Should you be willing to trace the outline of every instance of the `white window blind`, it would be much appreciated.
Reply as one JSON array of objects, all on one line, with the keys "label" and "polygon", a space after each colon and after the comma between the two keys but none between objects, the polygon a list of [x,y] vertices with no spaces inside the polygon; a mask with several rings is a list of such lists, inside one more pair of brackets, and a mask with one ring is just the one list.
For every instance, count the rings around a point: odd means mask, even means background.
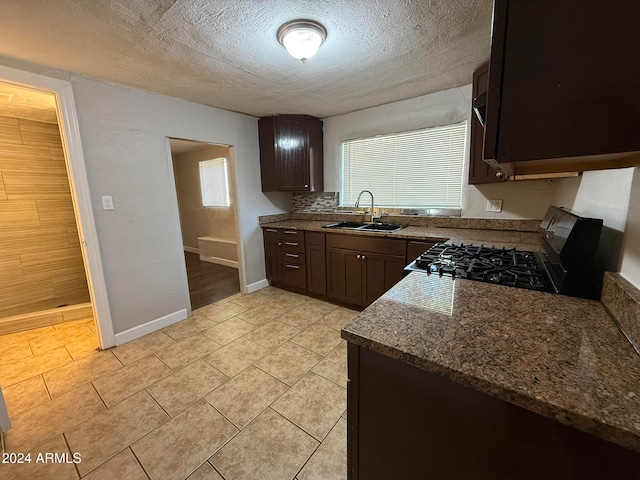
[{"label": "white window blind", "polygon": [[230,207],[230,202],[228,182],[227,162],[227,158],[218,158],[199,162],[202,202],[203,207]]},{"label": "white window blind", "polygon": [[353,206],[361,190],[370,190],[374,194],[376,206],[399,207],[439,207],[460,208],[467,125],[466,121],[458,124],[436,127],[422,130],[342,142],[343,173],[342,194],[342,204]]}]

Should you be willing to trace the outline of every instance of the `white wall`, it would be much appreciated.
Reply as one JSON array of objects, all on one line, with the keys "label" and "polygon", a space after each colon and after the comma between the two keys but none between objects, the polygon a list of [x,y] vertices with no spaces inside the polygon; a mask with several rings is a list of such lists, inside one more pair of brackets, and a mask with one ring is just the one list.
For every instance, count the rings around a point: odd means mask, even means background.
[{"label": "white wall", "polygon": [[620,271],[622,276],[638,288],[640,288],[640,167],[634,169],[633,173],[628,212],[623,247],[623,254]]},{"label": "white wall", "polygon": [[[412,130],[455,123],[470,119],[471,111],[471,85],[465,86],[371,108],[347,114],[324,119],[324,133],[325,191],[339,191],[341,182],[340,173],[340,143],[344,140]],[[485,217],[538,219],[542,218],[548,206],[552,204],[556,194],[557,182],[540,180],[516,182],[508,182],[477,186],[467,185],[469,156],[469,147],[466,151],[462,205],[462,215],[466,217]],[[502,213],[491,213],[485,211],[487,199],[503,199],[503,209]]]},{"label": "white wall", "polygon": [[[165,137],[188,139],[230,145],[234,148],[238,182],[238,206],[245,264],[246,285],[265,279],[262,237],[256,216],[288,210],[288,197],[279,207],[261,193],[257,123],[256,118],[128,88],[114,86],[79,77],[72,79],[95,214],[115,331],[119,332],[186,307],[182,292],[181,270],[183,262],[180,234],[176,231],[177,207],[172,200],[171,164],[167,155]],[[115,210],[106,212],[100,208],[100,195],[113,195]]]},{"label": "white wall", "polygon": [[[600,271],[619,271],[622,267],[628,279],[637,286],[640,286],[638,254],[638,237],[640,230],[638,223],[640,216],[640,181],[637,171],[635,177],[638,181],[634,183],[634,168],[619,169],[584,172],[580,178],[560,180],[555,203],[565,207],[582,216],[603,219],[603,229],[601,235],[600,246],[596,255],[596,268]],[[632,194],[632,182],[635,190]]]},{"label": "white wall", "polygon": [[[262,234],[257,222],[257,216],[288,211],[290,207],[290,194],[265,194],[261,192],[257,125],[256,118],[126,87],[112,85],[60,71],[0,57],[0,64],[71,81],[74,93],[105,278],[115,333],[121,333],[140,325],[184,310],[187,306],[182,281],[183,258],[176,203],[172,199],[174,186],[166,137],[180,138],[205,142],[232,145],[237,169],[241,248],[245,260],[244,279],[247,285],[265,280],[265,273]],[[101,207],[101,195],[112,195],[116,210],[104,211]]]}]

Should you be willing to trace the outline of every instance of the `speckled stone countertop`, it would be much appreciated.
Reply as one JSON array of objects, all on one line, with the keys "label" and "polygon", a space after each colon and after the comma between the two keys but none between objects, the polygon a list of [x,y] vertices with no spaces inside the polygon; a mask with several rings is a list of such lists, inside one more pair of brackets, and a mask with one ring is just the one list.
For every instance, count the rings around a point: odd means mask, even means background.
[{"label": "speckled stone countertop", "polygon": [[323,220],[305,220],[293,219],[261,224],[261,228],[282,228],[329,233],[396,238],[411,240],[425,240],[448,241],[452,243],[467,243],[503,246],[507,248],[514,247],[525,250],[537,250],[539,245],[537,233],[526,231],[506,231],[490,229],[457,228],[449,227],[407,226],[395,232],[389,233],[371,232],[343,229],[328,229],[323,227],[334,222]]},{"label": "speckled stone countertop", "polygon": [[599,302],[528,290],[416,272],[409,275],[359,315],[342,330],[342,337],[348,341],[438,375],[631,449],[640,451],[640,359]]}]

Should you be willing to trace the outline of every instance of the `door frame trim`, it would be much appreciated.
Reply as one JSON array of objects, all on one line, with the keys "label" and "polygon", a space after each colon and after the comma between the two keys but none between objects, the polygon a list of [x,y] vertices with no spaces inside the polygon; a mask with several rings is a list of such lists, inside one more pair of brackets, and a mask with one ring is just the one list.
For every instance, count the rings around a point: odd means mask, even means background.
[{"label": "door frame trim", "polygon": [[82,146],[77,114],[71,82],[0,65],[0,81],[21,86],[50,92],[55,95],[58,119],[70,187],[89,291],[93,307],[98,336],[101,348],[105,349],[115,346],[115,338],[104,273],[100,252],[85,161]]}]

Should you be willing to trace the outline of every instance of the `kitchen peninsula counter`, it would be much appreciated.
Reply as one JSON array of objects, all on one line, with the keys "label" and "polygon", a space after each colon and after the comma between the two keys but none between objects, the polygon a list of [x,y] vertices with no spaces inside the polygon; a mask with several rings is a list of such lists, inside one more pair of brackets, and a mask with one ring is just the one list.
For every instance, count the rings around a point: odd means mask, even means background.
[{"label": "kitchen peninsula counter", "polygon": [[600,302],[486,283],[418,273],[410,274],[342,329],[342,337],[353,344],[515,405],[640,453],[640,359],[609,316]]}]

